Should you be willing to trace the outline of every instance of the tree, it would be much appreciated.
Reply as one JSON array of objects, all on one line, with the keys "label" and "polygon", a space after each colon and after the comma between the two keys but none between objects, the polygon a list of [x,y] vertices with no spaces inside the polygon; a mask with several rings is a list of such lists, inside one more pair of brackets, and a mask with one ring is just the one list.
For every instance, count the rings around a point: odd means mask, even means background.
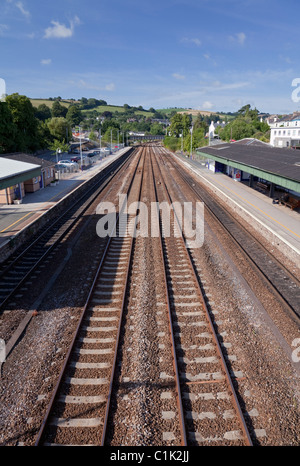
[{"label": "tree", "polygon": [[117,121],[113,120],[105,120],[102,124],[101,130],[104,134],[107,130],[107,129],[112,128],[120,129],[120,126]]},{"label": "tree", "polygon": [[64,106],[60,104],[58,100],[56,100],[53,104],[51,109],[51,113],[52,117],[66,117],[66,116],[68,109]]},{"label": "tree", "polygon": [[16,150],[34,152],[39,148],[38,125],[38,121],[35,117],[35,110],[29,99],[26,96],[15,93],[6,97],[6,102],[11,113],[14,124],[17,130],[15,139],[16,145]]},{"label": "tree", "polygon": [[38,133],[39,147],[43,149],[45,149],[49,147],[49,144],[51,144],[52,138],[49,128],[46,122],[39,120],[38,123]]},{"label": "tree", "polygon": [[67,120],[71,126],[72,127],[73,127],[80,124],[83,119],[82,113],[78,105],[70,105],[67,112],[66,117]]},{"label": "tree", "polygon": [[219,132],[221,139],[228,141],[232,139],[237,140],[245,138],[254,137],[263,141],[269,140],[269,125],[264,122],[260,122],[258,115],[259,113],[257,109],[251,109],[250,103],[242,107],[238,112],[237,118],[223,128]]},{"label": "tree", "polygon": [[155,123],[151,125],[150,132],[153,135],[164,135],[165,133],[165,131],[162,125],[158,123]]},{"label": "tree", "polygon": [[45,121],[50,118],[52,116],[50,108],[45,104],[40,104],[35,111],[35,116],[40,120]]},{"label": "tree", "polygon": [[118,131],[119,130],[115,127],[109,127],[105,132],[103,136],[103,140],[110,143],[112,138],[113,143],[117,141]]},{"label": "tree", "polygon": [[16,144],[17,128],[14,123],[12,115],[7,102],[1,102],[0,105],[0,153],[4,153],[13,152],[16,150]]},{"label": "tree", "polygon": [[104,111],[101,116],[103,116],[105,118],[112,118],[112,114],[113,116],[112,112],[108,111]]},{"label": "tree", "polygon": [[50,133],[53,138],[58,140],[62,142],[63,140],[71,138],[72,133],[70,125],[67,119],[62,117],[54,117],[47,121],[47,125],[49,129]]},{"label": "tree", "polygon": [[192,120],[191,115],[185,114],[176,113],[171,119],[171,124],[169,128],[169,132],[170,132],[172,136],[179,137],[181,133],[184,137],[189,133],[191,125]]},{"label": "tree", "polygon": [[59,148],[61,151],[62,152],[68,152],[69,148],[69,145],[65,143],[65,139],[61,140],[54,139],[54,140],[49,146],[49,147],[52,151],[56,153],[56,152]]}]

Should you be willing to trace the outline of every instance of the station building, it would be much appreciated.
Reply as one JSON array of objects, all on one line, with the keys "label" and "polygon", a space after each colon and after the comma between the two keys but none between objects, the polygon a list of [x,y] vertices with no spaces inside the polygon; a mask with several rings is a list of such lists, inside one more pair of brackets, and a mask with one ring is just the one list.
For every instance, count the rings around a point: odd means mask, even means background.
[{"label": "station building", "polygon": [[287,147],[300,148],[300,113],[295,111],[293,115],[287,115],[281,118],[275,118],[270,125],[270,144],[275,147]]},{"label": "station building", "polygon": [[31,193],[50,185],[55,179],[55,163],[27,154],[21,153],[16,153],[12,154],[0,155],[0,204],[7,204],[20,203],[26,194],[27,193]]},{"label": "station building", "polygon": [[245,182],[251,187],[255,188],[263,183],[267,188],[268,193],[271,198],[278,192],[286,192],[300,199],[300,151],[295,149],[279,148],[272,147],[271,145],[254,139],[245,139],[231,143],[224,143],[212,146],[203,147],[196,150],[196,157],[213,172],[220,172],[226,174],[238,182]]}]

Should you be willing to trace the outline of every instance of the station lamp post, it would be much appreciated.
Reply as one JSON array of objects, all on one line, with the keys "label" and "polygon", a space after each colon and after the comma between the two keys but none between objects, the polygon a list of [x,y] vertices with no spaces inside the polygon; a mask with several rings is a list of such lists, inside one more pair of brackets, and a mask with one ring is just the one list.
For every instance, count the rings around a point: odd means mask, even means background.
[{"label": "station lamp post", "polygon": [[192,147],[193,133],[193,123],[190,130],[191,134],[191,145],[190,154],[190,158],[192,158]]},{"label": "station lamp post", "polygon": [[79,125],[79,131],[80,147],[80,152],[81,166],[81,170],[83,170],[83,159],[82,152],[81,137],[81,129]]},{"label": "station lamp post", "polygon": [[181,139],[181,155],[183,155],[183,130],[180,135]]},{"label": "station lamp post", "polygon": [[56,163],[58,163],[58,154],[61,154],[62,152],[60,148],[57,148],[56,151]]}]

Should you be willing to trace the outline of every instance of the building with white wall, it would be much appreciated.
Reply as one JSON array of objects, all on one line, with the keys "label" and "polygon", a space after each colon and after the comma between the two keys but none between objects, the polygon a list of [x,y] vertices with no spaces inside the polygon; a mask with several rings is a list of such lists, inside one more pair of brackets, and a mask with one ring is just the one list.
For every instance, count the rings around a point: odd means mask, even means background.
[{"label": "building with white wall", "polygon": [[270,128],[270,144],[275,147],[280,147],[284,148],[289,147],[300,147],[300,112],[296,112],[292,115],[288,115],[280,119],[275,119]]}]

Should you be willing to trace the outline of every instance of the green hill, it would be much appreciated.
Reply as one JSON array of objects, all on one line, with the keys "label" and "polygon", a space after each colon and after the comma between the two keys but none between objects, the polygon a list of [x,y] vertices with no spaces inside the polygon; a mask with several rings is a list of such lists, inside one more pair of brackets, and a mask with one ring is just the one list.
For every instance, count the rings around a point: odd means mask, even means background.
[{"label": "green hill", "polygon": [[[40,99],[30,98],[30,100],[32,104],[34,107],[38,107],[39,105],[44,104],[51,108],[55,100],[45,99]],[[59,100],[60,104],[64,106],[69,107],[72,102],[71,100]]]}]

